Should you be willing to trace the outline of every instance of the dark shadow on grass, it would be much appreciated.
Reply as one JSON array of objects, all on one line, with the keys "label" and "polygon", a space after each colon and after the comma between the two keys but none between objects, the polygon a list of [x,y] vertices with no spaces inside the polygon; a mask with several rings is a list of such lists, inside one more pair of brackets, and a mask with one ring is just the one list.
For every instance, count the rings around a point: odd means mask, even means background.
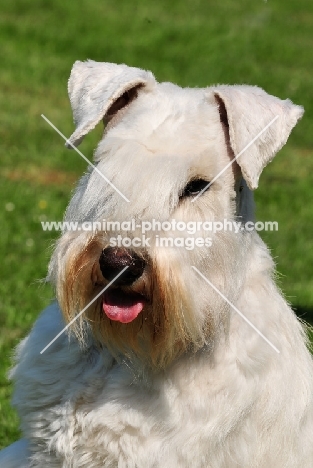
[{"label": "dark shadow on grass", "polygon": [[305,307],[296,305],[292,305],[292,307],[298,317],[313,325],[313,307]]}]

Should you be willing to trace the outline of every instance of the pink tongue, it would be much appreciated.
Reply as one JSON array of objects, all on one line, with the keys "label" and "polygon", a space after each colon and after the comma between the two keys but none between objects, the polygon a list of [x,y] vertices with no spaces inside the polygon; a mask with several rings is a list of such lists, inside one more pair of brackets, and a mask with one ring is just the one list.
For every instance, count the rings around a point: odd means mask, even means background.
[{"label": "pink tongue", "polygon": [[139,314],[142,310],[144,306],[144,300],[142,296],[138,294],[130,294],[126,293],[121,290],[113,290],[105,292],[103,299],[103,310],[104,312],[110,320],[118,321],[122,323],[128,323],[134,320]]}]

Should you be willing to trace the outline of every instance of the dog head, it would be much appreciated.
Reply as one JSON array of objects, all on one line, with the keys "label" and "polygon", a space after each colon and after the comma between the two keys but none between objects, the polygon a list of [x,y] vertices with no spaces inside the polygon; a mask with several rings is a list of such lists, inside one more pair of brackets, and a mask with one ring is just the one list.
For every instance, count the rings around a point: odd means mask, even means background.
[{"label": "dog head", "polygon": [[[85,311],[74,323],[73,328],[78,337],[83,340],[86,329],[90,327],[96,340],[110,349],[114,355],[137,359],[153,368],[163,368],[184,352],[194,352],[206,345],[213,346],[216,335],[227,322],[228,304],[207,285],[191,266],[197,267],[229,300],[235,300],[244,280],[248,253],[252,235],[243,230],[239,234],[232,231],[213,232],[204,228],[210,223],[252,219],[251,190],[256,188],[262,171],[286,141],[292,129],[302,114],[302,108],[269,95],[257,87],[243,86],[219,86],[202,89],[183,89],[171,83],[158,83],[150,72],[121,65],[88,61],[75,63],[69,81],[69,92],[76,129],[66,144],[70,148],[79,144],[87,133],[103,120],[105,124],[104,134],[95,152],[95,163],[82,178],[67,209],[65,221],[78,223],[80,230],[64,232],[58,242],[49,267],[50,278],[55,283],[57,296],[66,320],[71,321],[86,307]],[[92,231],[82,229],[91,225]]]}]

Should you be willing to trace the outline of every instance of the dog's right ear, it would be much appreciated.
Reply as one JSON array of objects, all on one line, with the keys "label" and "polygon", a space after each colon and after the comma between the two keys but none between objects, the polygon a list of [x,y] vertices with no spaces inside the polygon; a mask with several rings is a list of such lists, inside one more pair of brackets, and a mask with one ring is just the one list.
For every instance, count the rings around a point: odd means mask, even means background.
[{"label": "dog's right ear", "polygon": [[214,88],[214,96],[217,103],[221,121],[228,136],[228,140],[235,156],[238,157],[237,162],[241,169],[242,174],[250,189],[257,189],[259,177],[263,169],[273,158],[286,142],[291,131],[303,114],[303,108],[294,104],[289,100],[282,100],[269,94],[257,87],[243,85],[229,86],[225,85]]},{"label": "dog's right ear", "polygon": [[129,67],[123,64],[119,65],[111,63],[102,63],[89,60],[85,62],[77,61],[73,66],[69,80],[68,89],[76,129],[65,145],[69,148],[79,145],[86,134],[90,132],[105,116],[109,119],[112,115],[127,104],[134,96],[137,88],[142,86],[149,87],[153,87],[156,82],[152,73],[138,68]]}]

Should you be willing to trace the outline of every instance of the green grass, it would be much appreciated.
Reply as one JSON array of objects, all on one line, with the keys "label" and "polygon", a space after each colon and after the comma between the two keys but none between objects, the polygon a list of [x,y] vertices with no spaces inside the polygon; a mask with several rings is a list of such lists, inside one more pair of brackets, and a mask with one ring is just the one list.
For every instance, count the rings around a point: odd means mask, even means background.
[{"label": "green grass", "polygon": [[[263,237],[270,246],[280,274],[280,285],[290,301],[307,318],[313,319],[313,289],[311,267],[313,261],[311,192],[313,167],[312,148],[313,103],[312,94],[313,54],[313,4],[308,0],[279,0],[257,1],[247,0],[215,2],[207,0],[169,0],[153,1],[79,0],[75,2],[56,0],[12,0],[1,4],[0,29],[1,50],[0,93],[1,206],[0,215],[0,242],[2,250],[0,293],[0,353],[0,448],[18,438],[18,421],[9,404],[11,388],[5,376],[9,367],[13,348],[28,331],[41,310],[53,296],[51,289],[37,280],[44,279],[54,234],[41,232],[40,219],[61,219],[75,181],[87,167],[76,153],[65,150],[62,139],[39,117],[42,112],[68,137],[73,128],[66,87],[68,77],[73,61],[88,58],[132,65],[152,70],[160,81],[165,80],[188,86],[204,86],[217,83],[240,83],[257,84],[271,93],[304,105],[307,113],[293,133],[286,147],[262,175],[260,187],[256,194],[258,220],[279,220],[279,233],[264,233]],[[84,154],[91,158],[97,135],[90,135],[81,147]]]}]

